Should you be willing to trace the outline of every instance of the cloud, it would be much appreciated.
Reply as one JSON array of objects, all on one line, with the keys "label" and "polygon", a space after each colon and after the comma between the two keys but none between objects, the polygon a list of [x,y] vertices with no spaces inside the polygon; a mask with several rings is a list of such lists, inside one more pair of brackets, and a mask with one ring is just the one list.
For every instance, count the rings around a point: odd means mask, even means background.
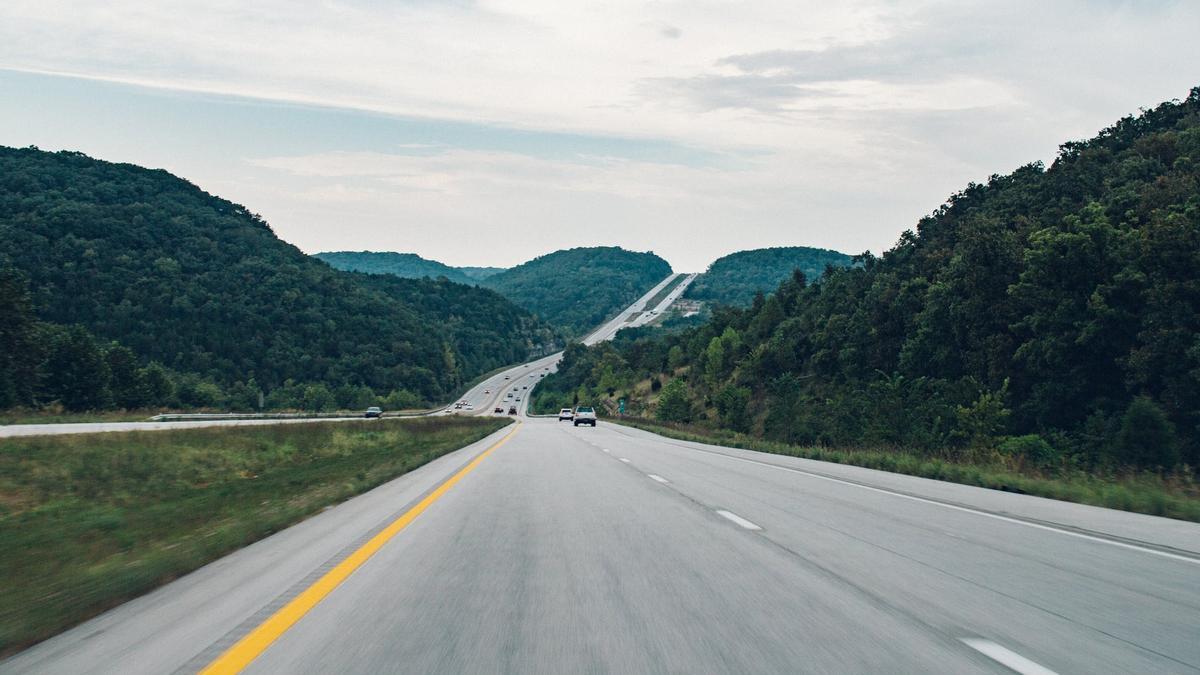
[{"label": "cloud", "polygon": [[[488,245],[474,262],[539,246],[547,226],[569,241],[643,242],[690,269],[740,246],[794,242],[876,252],[965,183],[1054,155],[1058,142],[1091,135],[1121,116],[1188,91],[1196,76],[1181,64],[1200,63],[1200,2],[1154,2],[891,0],[766,0],[747,4],[609,1],[499,0],[448,3],[327,0],[320,2],[212,0],[74,2],[67,0],[8,0],[0,6],[0,67],[241,98],[196,97],[214,131],[202,137],[185,112],[159,120],[151,100],[120,89],[122,107],[101,109],[99,102],[35,91],[0,98],[0,139],[50,146],[92,130],[77,146],[105,148],[115,158],[171,168],[267,214],[280,233],[308,249],[329,245],[342,232],[398,247],[427,246],[426,253],[455,253],[422,229],[397,229],[397,221],[452,229]],[[301,119],[268,102],[299,103],[323,114]],[[239,106],[254,108],[234,131],[219,124]]]}]

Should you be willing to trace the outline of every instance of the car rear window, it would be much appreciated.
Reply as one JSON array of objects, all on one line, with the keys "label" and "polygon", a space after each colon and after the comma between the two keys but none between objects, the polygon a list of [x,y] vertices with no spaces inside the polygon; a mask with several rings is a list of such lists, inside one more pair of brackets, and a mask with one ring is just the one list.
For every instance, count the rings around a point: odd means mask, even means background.
[{"label": "car rear window", "polygon": [[593,411],[594,410],[590,407],[579,407],[576,412],[585,413],[592,413]]}]

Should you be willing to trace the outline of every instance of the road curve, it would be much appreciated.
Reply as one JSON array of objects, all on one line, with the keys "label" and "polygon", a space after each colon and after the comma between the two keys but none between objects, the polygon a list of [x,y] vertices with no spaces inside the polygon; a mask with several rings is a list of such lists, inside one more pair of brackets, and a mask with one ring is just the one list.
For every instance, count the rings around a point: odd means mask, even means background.
[{"label": "road curve", "polygon": [[[603,422],[595,429],[529,418],[512,435],[252,658],[246,673],[505,672],[926,672],[1195,673],[1200,666],[1200,525],[849,467],[682,442]],[[197,672],[220,656],[487,449],[512,430],[508,429],[259,542],[1,663],[2,673],[82,672],[143,673]]]}]

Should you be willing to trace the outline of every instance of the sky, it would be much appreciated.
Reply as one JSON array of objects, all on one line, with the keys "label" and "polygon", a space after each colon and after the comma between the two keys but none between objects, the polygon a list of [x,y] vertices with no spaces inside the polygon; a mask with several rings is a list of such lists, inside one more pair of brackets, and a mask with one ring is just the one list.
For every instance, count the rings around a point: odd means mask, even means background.
[{"label": "sky", "polygon": [[361,249],[412,252],[450,264],[511,266],[555,249],[602,244],[655,251],[680,271],[701,271],[718,256],[748,248],[795,245],[880,253],[957,190],[1033,161],[1052,162],[1061,142],[1087,138],[1127,114],[1187,95],[1200,81],[1200,1],[930,1],[592,2],[484,0],[255,0],[6,0],[0,6],[0,145],[78,150],[101,159],[165,169],[263,216],[279,236],[308,252]]}]

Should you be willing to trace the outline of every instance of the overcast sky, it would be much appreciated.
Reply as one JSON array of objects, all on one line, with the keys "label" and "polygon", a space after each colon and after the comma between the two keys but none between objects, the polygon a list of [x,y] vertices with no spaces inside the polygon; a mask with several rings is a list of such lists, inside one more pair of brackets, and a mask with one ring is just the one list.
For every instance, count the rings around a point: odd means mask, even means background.
[{"label": "overcast sky", "polygon": [[265,216],[279,236],[307,251],[358,249],[407,251],[458,265],[510,265],[561,247],[605,244],[658,252],[680,271],[698,271],[725,252],[774,245],[810,245],[850,252],[881,251],[959,188],[1034,160],[1051,161],[1062,141],[1088,137],[1120,117],[1186,94],[1200,82],[1200,2],[1037,1],[981,2],[627,2],[499,1],[105,0],[101,1],[5,0],[0,6],[0,145],[80,150],[99,158],[167,169]]}]

